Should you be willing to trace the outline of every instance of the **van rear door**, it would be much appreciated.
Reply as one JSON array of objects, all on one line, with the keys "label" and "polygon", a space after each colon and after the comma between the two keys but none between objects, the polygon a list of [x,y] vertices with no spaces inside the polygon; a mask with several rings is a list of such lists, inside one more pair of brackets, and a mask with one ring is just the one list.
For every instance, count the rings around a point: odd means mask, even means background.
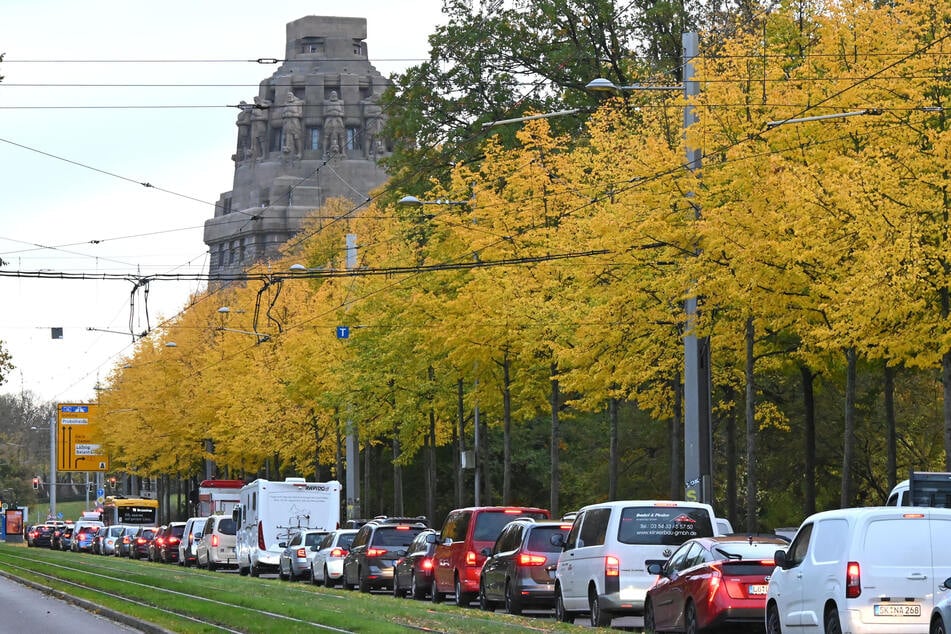
[{"label": "van rear door", "polygon": [[[896,625],[896,631],[903,626],[920,625],[923,632],[928,629],[935,587],[932,560],[932,527],[925,509],[916,509],[912,512],[903,512],[899,506],[893,513],[870,516],[864,530],[856,533],[853,549],[860,587],[858,596],[850,598],[846,588],[847,609],[858,611],[861,622],[881,627]],[[848,585],[849,572],[843,570]],[[848,567],[852,562],[844,562]]]}]

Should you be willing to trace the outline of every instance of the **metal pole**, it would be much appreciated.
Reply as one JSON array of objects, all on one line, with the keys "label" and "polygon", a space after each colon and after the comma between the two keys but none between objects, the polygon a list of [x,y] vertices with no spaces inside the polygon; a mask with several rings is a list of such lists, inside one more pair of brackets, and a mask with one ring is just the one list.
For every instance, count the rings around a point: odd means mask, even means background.
[{"label": "metal pole", "polygon": [[[346,457],[347,471],[346,475],[347,511],[347,520],[359,519],[362,515],[360,494],[359,438],[357,425],[353,422],[351,411],[352,405],[348,404],[346,428]],[[346,266],[348,270],[355,269],[357,265],[357,234],[346,234]]]},{"label": "metal pole", "polygon": [[[698,308],[696,293],[691,293],[685,301],[686,319],[684,341],[684,443],[685,499],[710,503],[712,499],[712,471],[711,466],[712,444],[710,416],[710,387],[709,338],[698,338],[696,332]],[[684,33],[682,39],[684,62],[684,96],[688,98],[699,93],[699,84],[693,78],[695,73],[694,60],[698,54],[698,33]],[[701,167],[702,150],[687,146],[686,153],[688,168],[693,171],[699,171]],[[684,111],[684,133],[697,119],[693,108],[688,105]],[[700,218],[699,207],[695,207],[695,220]]]},{"label": "metal pole", "polygon": [[56,507],[57,499],[57,469],[56,456],[57,415],[55,413],[51,416],[50,423],[50,463],[49,488],[50,508],[49,513],[53,519],[57,519],[57,511]]},{"label": "metal pole", "polygon": [[[474,506],[481,506],[480,496],[481,480],[480,439],[480,413],[477,399],[474,406],[474,465],[475,469],[474,474]],[[475,386],[477,392],[478,387],[478,379],[475,379]]]}]

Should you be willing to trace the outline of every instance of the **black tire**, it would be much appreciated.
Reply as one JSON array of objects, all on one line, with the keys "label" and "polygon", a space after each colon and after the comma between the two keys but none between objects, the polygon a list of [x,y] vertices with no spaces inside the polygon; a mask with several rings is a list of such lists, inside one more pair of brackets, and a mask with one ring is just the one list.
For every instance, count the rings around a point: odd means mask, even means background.
[{"label": "black tire", "polygon": [[239,563],[238,568],[239,576],[246,576],[249,574],[250,570],[249,568],[241,567]]},{"label": "black tire", "polygon": [[209,556],[206,567],[209,572],[214,572],[217,570],[217,566],[215,562],[212,561]]},{"label": "black tire", "polygon": [[506,583],[505,596],[505,608],[508,613],[514,615],[521,615],[523,610],[523,605],[521,597],[518,592],[510,581]]},{"label": "black tire", "polygon": [[283,564],[279,564],[278,575],[279,579],[282,581],[288,581],[290,575],[286,575],[284,572]]},{"label": "black tire", "polygon": [[442,602],[444,598],[444,594],[438,591],[438,590],[435,578],[433,580],[430,597],[432,603],[437,604]]},{"label": "black tire", "polygon": [[393,584],[393,588],[392,593],[394,598],[399,599],[405,598],[407,594],[407,591],[399,586],[396,576],[394,574]]},{"label": "black tire", "polygon": [[654,618],[652,603],[649,598],[645,601],[644,616],[644,634],[656,634],[656,624]]},{"label": "black tire", "polygon": [[410,591],[411,595],[414,600],[424,600],[426,597],[426,590],[418,583],[418,579],[415,570],[412,575],[411,582],[411,587]]},{"label": "black tire", "polygon": [[941,616],[937,615],[932,621],[930,627],[929,634],[947,634],[947,629],[943,620]]},{"label": "black tire", "polygon": [[471,593],[463,592],[461,580],[456,574],[454,587],[455,589],[455,604],[459,607],[468,607],[474,599],[476,597]]},{"label": "black tire", "polygon": [[345,590],[351,591],[355,589],[355,584],[349,582],[348,579],[346,570],[345,568],[341,578],[342,582],[342,585]]},{"label": "black tire", "polygon": [[556,587],[556,596],[555,615],[557,621],[565,623],[574,623],[574,618],[573,614],[566,610],[560,587]]},{"label": "black tire", "polygon": [[692,602],[688,602],[685,608],[685,634],[699,634],[700,630],[697,622],[696,607]]},{"label": "black tire", "polygon": [[249,573],[251,577],[260,577],[261,571],[259,566],[251,562]]},{"label": "black tire", "polygon": [[767,609],[766,622],[766,634],[782,634],[781,621],[778,609],[775,604],[771,604]]},{"label": "black tire", "polygon": [[323,582],[324,586],[328,588],[332,588],[336,585],[329,575],[329,572],[325,566],[323,570],[323,576],[324,574]]},{"label": "black tire", "polygon": [[824,634],[842,634],[842,632],[837,611],[833,605],[826,608],[824,619]]},{"label": "black tire", "polygon": [[591,627],[598,628],[606,628],[610,627],[613,619],[612,615],[602,608],[599,597],[592,589],[589,597],[590,617],[590,621]]}]

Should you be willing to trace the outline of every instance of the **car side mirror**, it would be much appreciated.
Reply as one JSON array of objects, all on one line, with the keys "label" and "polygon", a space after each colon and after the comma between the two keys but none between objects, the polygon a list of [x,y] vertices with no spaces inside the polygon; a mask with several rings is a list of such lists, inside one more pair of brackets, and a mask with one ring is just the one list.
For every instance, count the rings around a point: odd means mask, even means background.
[{"label": "car side mirror", "polygon": [[951,578],[947,578],[941,583],[940,588],[940,589],[945,590],[951,589]]},{"label": "car side mirror", "polygon": [[401,549],[396,552],[396,556],[400,558],[401,558],[405,557],[408,553],[409,552],[405,549]]},{"label": "car side mirror", "polygon": [[319,545],[315,544],[316,545],[313,545],[309,548],[311,552],[317,552],[319,549]]},{"label": "car side mirror", "polygon": [[565,535],[561,533],[556,533],[550,537],[550,543],[554,546],[559,548],[563,548],[566,542]]},{"label": "car side mirror", "polygon": [[427,535],[425,539],[426,543],[431,544],[437,544],[438,542],[438,535],[434,533],[432,533]]},{"label": "car side mirror", "polygon": [[481,549],[480,554],[485,557],[489,557],[492,553],[492,549],[487,547]]},{"label": "car side mirror", "polygon": [[780,549],[775,551],[774,556],[774,563],[779,567],[783,569],[787,569],[791,567],[791,563],[787,557],[787,554],[785,550]]},{"label": "car side mirror", "polygon": [[647,573],[654,575],[661,575],[663,571],[663,565],[655,562],[648,564],[647,569]]},{"label": "car side mirror", "polygon": [[287,544],[286,542],[279,542],[278,545],[278,547],[282,548],[286,548]]}]

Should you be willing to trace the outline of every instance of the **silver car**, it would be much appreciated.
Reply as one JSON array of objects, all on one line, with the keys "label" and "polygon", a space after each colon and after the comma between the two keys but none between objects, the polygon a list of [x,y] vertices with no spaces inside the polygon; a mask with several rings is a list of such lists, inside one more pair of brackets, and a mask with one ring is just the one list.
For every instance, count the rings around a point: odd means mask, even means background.
[{"label": "silver car", "polygon": [[[951,631],[951,593],[946,593],[941,600],[936,603],[931,616],[929,634],[949,634]],[[941,582],[937,589],[940,591],[946,591],[951,590],[951,577]]]},{"label": "silver car", "polygon": [[310,574],[310,563],[315,553],[314,547],[327,535],[328,531],[309,529],[303,529],[292,537],[286,545],[279,558],[279,578],[283,580],[295,580],[309,578]]}]

